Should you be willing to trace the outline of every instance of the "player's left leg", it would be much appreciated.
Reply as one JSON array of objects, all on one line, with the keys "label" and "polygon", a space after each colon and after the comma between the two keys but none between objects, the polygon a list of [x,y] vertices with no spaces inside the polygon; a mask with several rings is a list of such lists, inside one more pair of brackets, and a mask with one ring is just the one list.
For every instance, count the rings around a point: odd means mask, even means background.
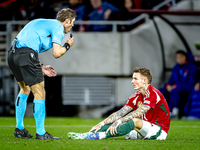
[{"label": "player's left leg", "polygon": [[117,127],[117,133],[115,135],[111,135],[110,132],[110,130],[107,134],[106,131],[112,124],[103,126],[97,133],[76,133],[72,132],[68,133],[68,137],[74,139],[102,139],[112,137],[122,136],[127,134],[131,131],[134,130],[135,126],[133,120],[131,120]]},{"label": "player's left leg", "polygon": [[[103,132],[99,132],[100,130],[96,133],[72,133],[74,132],[68,133],[68,137],[74,139],[103,139],[111,137],[122,136],[127,134],[126,139],[150,139],[165,140],[167,136],[167,133],[164,131],[158,126],[142,120],[137,118],[134,118],[134,119],[127,122],[117,127],[117,134],[113,135],[110,134],[110,132],[106,133],[105,130],[105,128]],[[107,125],[107,129],[109,128]]]}]

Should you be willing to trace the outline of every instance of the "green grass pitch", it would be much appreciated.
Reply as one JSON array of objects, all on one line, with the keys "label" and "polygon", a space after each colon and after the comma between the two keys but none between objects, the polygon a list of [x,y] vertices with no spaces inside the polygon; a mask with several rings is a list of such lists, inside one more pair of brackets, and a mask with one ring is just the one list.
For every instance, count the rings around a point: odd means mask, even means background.
[{"label": "green grass pitch", "polygon": [[67,132],[86,132],[90,130],[93,125],[95,125],[103,119],[86,119],[58,117],[46,117],[45,124],[46,131],[53,135],[61,138],[61,140],[38,140],[34,139],[36,131],[34,118],[25,118],[24,121],[25,127],[34,137],[31,139],[19,139],[14,137],[15,121],[15,117],[0,117],[0,150],[35,150],[39,149],[46,150],[58,150],[62,149],[71,150],[129,150],[148,150],[152,149],[171,150],[200,150],[200,121],[172,121],[171,124],[167,139],[165,141],[149,140],[126,140],[125,136],[100,140],[72,140],[67,138]]}]

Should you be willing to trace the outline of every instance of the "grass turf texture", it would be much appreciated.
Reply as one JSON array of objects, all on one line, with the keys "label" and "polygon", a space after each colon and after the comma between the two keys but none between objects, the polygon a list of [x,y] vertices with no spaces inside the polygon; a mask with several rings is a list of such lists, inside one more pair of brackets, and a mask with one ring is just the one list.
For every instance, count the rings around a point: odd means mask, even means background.
[{"label": "grass turf texture", "polygon": [[45,123],[46,131],[53,135],[61,138],[61,140],[38,140],[34,139],[36,131],[34,118],[25,118],[24,120],[25,128],[33,135],[33,139],[19,139],[14,137],[15,121],[15,117],[0,117],[0,150],[22,150],[27,149],[32,150],[39,149],[46,150],[50,150],[54,149],[57,150],[61,149],[76,150],[123,150],[132,149],[141,150],[157,149],[168,150],[178,149],[195,150],[200,149],[200,121],[171,121],[171,127],[169,131],[167,139],[165,141],[149,140],[126,140],[125,136],[112,138],[101,140],[72,140],[67,138],[67,132],[87,132],[94,125],[103,120],[101,119],[90,119],[68,118],[53,118],[47,117]]}]

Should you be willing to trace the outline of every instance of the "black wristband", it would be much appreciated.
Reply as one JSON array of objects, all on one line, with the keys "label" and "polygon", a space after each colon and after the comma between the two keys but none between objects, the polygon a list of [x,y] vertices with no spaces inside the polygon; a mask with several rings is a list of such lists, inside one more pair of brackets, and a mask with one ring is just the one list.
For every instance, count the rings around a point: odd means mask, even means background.
[{"label": "black wristband", "polygon": [[66,43],[62,46],[66,48],[67,51],[68,49],[69,51],[70,47],[69,43]]}]

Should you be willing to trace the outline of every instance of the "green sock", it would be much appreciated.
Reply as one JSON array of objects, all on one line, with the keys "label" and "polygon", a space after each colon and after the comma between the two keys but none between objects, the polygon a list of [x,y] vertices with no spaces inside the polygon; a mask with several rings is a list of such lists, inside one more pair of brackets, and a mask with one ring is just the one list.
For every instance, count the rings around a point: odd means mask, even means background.
[{"label": "green sock", "polygon": [[[118,126],[117,129],[117,134],[113,135],[110,134],[110,130],[106,135],[106,138],[113,137],[122,136],[127,134],[131,131],[134,130],[135,126],[133,120],[129,120],[129,121],[123,124]],[[97,131],[100,132],[102,131]]]},{"label": "green sock", "polygon": [[[121,136],[128,134],[130,131],[134,130],[135,126],[133,120],[129,120],[129,121],[123,124],[118,126],[117,129],[117,134],[116,134],[112,136],[111,137],[110,131],[106,134],[106,138],[112,137]],[[110,125],[106,125],[102,126],[100,130],[97,131],[99,132],[106,132],[107,130],[112,124],[108,124]],[[95,132],[93,131],[92,131],[93,133]]]},{"label": "green sock", "polygon": [[106,132],[107,130],[112,124],[108,124],[110,125],[106,125],[102,126],[100,130],[97,131],[99,132]]}]

